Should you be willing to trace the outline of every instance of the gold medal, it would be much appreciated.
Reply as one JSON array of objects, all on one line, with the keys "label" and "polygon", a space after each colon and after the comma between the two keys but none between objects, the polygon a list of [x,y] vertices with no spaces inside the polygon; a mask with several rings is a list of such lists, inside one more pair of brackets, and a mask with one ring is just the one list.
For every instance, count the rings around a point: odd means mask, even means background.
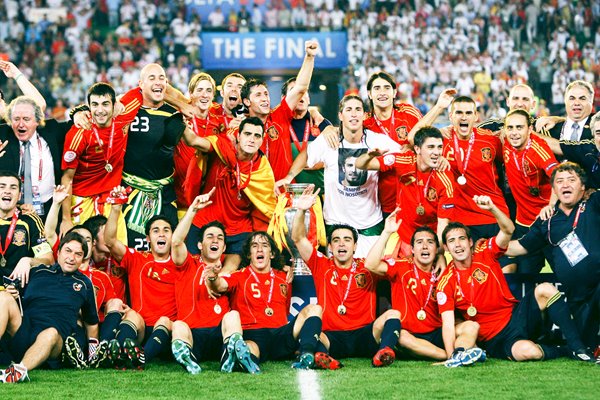
[{"label": "gold medal", "polygon": [[5,257],[2,255],[0,259],[0,267],[5,267],[7,265],[7,261]]},{"label": "gold medal", "polygon": [[416,209],[416,213],[421,216],[425,214],[425,209],[422,205],[418,205]]},{"label": "gold medal", "polygon": [[462,175],[457,178],[457,183],[460,185],[465,185],[467,181],[465,176],[463,175]]},{"label": "gold medal", "polygon": [[265,314],[270,317],[273,316],[274,312],[272,308],[268,307],[266,308],[265,309]]},{"label": "gold medal", "polygon": [[467,313],[470,317],[474,317],[477,313],[477,309],[472,305],[467,309]]},{"label": "gold medal", "polygon": [[345,306],[344,305],[340,305],[337,310],[339,315],[345,315],[347,310]]},{"label": "gold medal", "polygon": [[215,307],[214,305],[213,309],[216,314],[221,314],[222,310],[221,306],[219,304],[215,304]]},{"label": "gold medal", "polygon": [[113,171],[113,168],[111,164],[110,163],[106,163],[105,168],[105,170],[109,173]]},{"label": "gold medal", "polygon": [[418,320],[422,321],[426,319],[426,312],[423,310],[419,310],[416,315]]}]

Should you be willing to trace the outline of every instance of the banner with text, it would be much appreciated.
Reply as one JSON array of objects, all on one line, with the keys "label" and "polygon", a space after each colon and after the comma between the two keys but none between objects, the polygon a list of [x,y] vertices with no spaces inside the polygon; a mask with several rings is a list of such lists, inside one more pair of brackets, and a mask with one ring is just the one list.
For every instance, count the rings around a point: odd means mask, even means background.
[{"label": "banner with text", "polygon": [[258,69],[299,69],[304,58],[304,43],[308,40],[317,40],[319,44],[319,52],[315,61],[315,69],[333,69],[346,68],[348,61],[346,46],[347,41],[346,32],[269,32],[249,33],[207,32],[201,34],[202,44],[201,59],[204,69],[208,70],[223,69],[239,70]]}]

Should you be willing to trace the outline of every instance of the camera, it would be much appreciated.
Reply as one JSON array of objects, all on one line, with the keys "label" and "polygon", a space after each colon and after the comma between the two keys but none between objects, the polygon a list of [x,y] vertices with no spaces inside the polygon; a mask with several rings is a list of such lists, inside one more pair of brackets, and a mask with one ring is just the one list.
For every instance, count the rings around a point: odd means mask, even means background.
[{"label": "camera", "polygon": [[239,103],[232,111],[233,115],[235,115],[235,117],[245,116],[249,113],[249,109],[242,103]]}]

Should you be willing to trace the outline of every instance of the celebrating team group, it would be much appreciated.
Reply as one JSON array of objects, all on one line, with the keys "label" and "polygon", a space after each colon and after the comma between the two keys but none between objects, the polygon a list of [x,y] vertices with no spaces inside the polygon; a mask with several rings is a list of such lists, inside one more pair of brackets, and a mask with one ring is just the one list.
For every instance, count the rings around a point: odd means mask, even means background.
[{"label": "celebrating team group", "polygon": [[[284,83],[279,105],[273,109],[266,83],[234,72],[223,79],[220,89],[222,103],[215,103],[216,83],[207,72],[193,75],[186,95],[169,86],[163,67],[151,63],[141,70],[139,86],[118,97],[110,83],[99,82],[89,87],[86,103],[72,109],[70,122],[44,121],[45,99],[12,63],[0,60],[0,68],[25,94],[0,106],[7,122],[0,127],[0,364],[9,366],[0,372],[0,382],[28,381],[28,371],[40,367],[144,369],[154,358],[174,359],[190,373],[198,374],[204,360],[219,360],[221,371],[259,373],[261,361],[291,359],[293,369],[338,369],[347,357],[369,357],[374,367],[386,367],[399,358],[430,359],[450,368],[473,365],[490,357],[522,361],[567,357],[599,366],[600,250],[593,244],[600,231],[600,198],[595,190],[600,184],[600,113],[592,117],[593,87],[586,81],[573,81],[565,91],[566,117],[530,118],[536,102],[530,86],[519,84],[510,89],[507,117],[478,124],[476,101],[446,89],[426,116],[407,103],[395,103],[396,83],[386,72],[373,73],[367,84],[370,112],[359,95],[345,95],[339,105],[339,128],[310,106],[308,91],[319,46],[314,40],[305,42],[305,58],[297,76]],[[289,253],[299,254],[313,276],[317,301],[290,317],[293,277]],[[547,261],[562,289],[544,281],[516,300],[504,275],[516,272],[537,276]],[[383,279],[391,283],[391,307],[381,313],[376,288]],[[432,126],[448,108],[451,126],[439,129]],[[560,327],[562,341],[551,334],[553,325]],[[287,210],[294,209],[292,222],[286,226]]]}]

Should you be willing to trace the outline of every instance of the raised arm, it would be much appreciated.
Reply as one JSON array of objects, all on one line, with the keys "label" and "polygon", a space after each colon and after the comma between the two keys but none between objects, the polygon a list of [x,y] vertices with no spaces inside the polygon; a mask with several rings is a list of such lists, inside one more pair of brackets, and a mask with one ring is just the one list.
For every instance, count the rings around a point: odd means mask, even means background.
[{"label": "raised arm", "polygon": [[217,293],[225,293],[228,289],[228,285],[227,281],[218,275],[218,271],[221,267],[219,265],[207,264],[205,268],[207,286],[210,291]]},{"label": "raised arm", "polygon": [[386,149],[381,149],[376,148],[368,150],[368,152],[363,154],[357,158],[355,164],[357,168],[365,170],[380,170],[380,165],[376,158],[382,156],[389,151]]},{"label": "raised arm", "polygon": [[320,188],[314,193],[314,185],[310,184],[304,191],[296,203],[296,213],[294,217],[291,236],[298,250],[301,257],[304,261],[308,261],[313,253],[313,244],[307,239],[305,224],[305,213],[315,204]]},{"label": "raised arm", "polygon": [[58,216],[62,202],[69,197],[68,189],[64,185],[59,185],[55,187],[53,196],[52,200],[52,204],[48,212],[44,226],[44,232],[46,239],[51,247],[55,247],[54,246],[58,240],[58,237],[56,233],[56,229],[58,225]]},{"label": "raised arm", "polygon": [[515,228],[513,223],[508,216],[501,211],[492,201],[490,197],[486,196],[474,196],[473,199],[477,206],[482,209],[490,211],[496,219],[499,226],[500,230],[496,237],[496,243],[501,248],[507,248]]},{"label": "raised arm", "polygon": [[198,150],[205,153],[210,151],[211,147],[211,144],[209,140],[205,138],[197,136],[193,131],[189,123],[186,123],[186,128],[183,134],[183,140],[185,144]]},{"label": "raised arm", "polygon": [[298,155],[294,160],[291,166],[287,175],[275,183],[275,192],[276,196],[286,191],[285,190],[285,186],[290,184],[295,177],[306,168],[308,156],[306,147]]},{"label": "raised arm", "polygon": [[35,102],[39,105],[43,113],[46,109],[46,102],[44,98],[41,94],[37,89],[21,71],[12,63],[8,61],[0,61],[0,69],[3,71],[7,78],[12,78],[19,87],[23,94],[24,95],[33,98]]},{"label": "raised arm", "polygon": [[298,73],[294,87],[289,92],[286,97],[286,101],[290,109],[294,110],[301,99],[308,90],[314,68],[314,60],[318,50],[318,41],[307,41],[305,44],[305,57],[302,65]]},{"label": "raised arm", "polygon": [[111,209],[104,231],[104,239],[106,245],[117,262],[120,262],[123,258],[127,249],[126,245],[120,242],[117,238],[118,222],[122,207],[127,201],[127,194],[125,188],[117,185],[111,192],[110,196],[107,200],[111,205]]},{"label": "raised arm", "polygon": [[400,208],[396,208],[386,219],[384,228],[381,234],[373,246],[368,253],[365,259],[365,268],[379,275],[383,275],[387,273],[388,269],[388,263],[381,261],[382,257],[383,257],[387,242],[392,234],[398,231],[402,221],[396,219]]},{"label": "raised arm", "polygon": [[455,88],[451,88],[443,91],[440,95],[435,105],[415,124],[411,130],[408,135],[408,140],[411,145],[414,145],[414,137],[417,131],[423,127],[428,126],[433,126],[438,117],[449,107],[457,92]]},{"label": "raised arm", "polygon": [[197,196],[192,203],[185,214],[179,222],[172,236],[171,249],[171,254],[173,261],[176,265],[182,265],[187,257],[188,252],[185,244],[185,240],[197,211],[198,211],[213,203],[210,199],[215,191],[214,187],[209,193]]}]

